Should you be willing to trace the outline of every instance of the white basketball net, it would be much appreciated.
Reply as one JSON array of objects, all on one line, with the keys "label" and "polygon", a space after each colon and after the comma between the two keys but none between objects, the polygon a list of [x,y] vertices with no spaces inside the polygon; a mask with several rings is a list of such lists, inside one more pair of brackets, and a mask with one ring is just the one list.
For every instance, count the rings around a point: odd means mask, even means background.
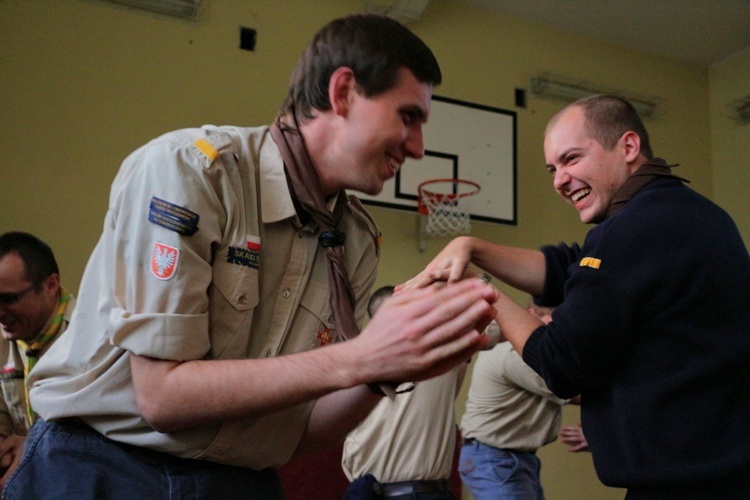
[{"label": "white basketball net", "polygon": [[[426,235],[433,237],[469,233],[471,228],[470,205],[474,195],[478,192],[479,188],[472,185],[449,181],[431,184],[428,190],[423,188],[420,192],[420,201],[428,213],[425,228]],[[435,191],[438,184],[440,189],[447,192],[439,193]]]}]

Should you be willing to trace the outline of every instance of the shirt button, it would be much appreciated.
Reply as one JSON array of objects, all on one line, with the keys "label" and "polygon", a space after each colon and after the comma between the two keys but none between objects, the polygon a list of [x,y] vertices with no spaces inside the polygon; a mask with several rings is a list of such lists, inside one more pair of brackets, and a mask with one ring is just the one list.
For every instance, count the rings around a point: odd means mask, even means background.
[{"label": "shirt button", "polygon": [[265,357],[267,358],[271,356],[271,351],[270,349],[265,352]]},{"label": "shirt button", "polygon": [[284,298],[289,298],[291,295],[291,293],[289,289],[285,290],[282,294]]},{"label": "shirt button", "polygon": [[238,300],[239,304],[244,304],[247,302],[247,298],[245,294],[244,294],[240,296],[239,296]]}]

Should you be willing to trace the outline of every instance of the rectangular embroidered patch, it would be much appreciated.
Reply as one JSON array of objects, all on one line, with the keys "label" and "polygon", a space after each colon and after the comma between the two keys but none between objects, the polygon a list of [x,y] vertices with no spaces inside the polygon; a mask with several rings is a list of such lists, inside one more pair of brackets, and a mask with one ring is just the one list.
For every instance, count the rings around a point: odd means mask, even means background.
[{"label": "rectangular embroidered patch", "polygon": [[586,257],[581,260],[581,261],[579,265],[582,267],[589,267],[595,269],[599,269],[601,264],[601,260],[596,258],[590,257]]},{"label": "rectangular embroidered patch", "polygon": [[196,213],[185,208],[153,196],[150,203],[148,220],[153,223],[182,235],[191,236],[198,230],[198,223],[200,216]]},{"label": "rectangular embroidered patch", "polygon": [[230,246],[227,252],[227,262],[240,265],[254,269],[258,269],[260,257],[260,252],[253,249]]}]

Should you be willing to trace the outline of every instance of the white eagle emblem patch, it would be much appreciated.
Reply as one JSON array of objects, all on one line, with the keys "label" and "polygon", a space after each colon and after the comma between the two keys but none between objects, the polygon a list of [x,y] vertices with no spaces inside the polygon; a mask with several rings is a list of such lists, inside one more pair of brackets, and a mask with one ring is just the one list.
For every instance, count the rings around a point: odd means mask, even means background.
[{"label": "white eagle emblem patch", "polygon": [[151,269],[152,273],[157,279],[164,280],[168,280],[173,277],[178,263],[180,250],[176,248],[156,241],[155,243],[151,258]]}]

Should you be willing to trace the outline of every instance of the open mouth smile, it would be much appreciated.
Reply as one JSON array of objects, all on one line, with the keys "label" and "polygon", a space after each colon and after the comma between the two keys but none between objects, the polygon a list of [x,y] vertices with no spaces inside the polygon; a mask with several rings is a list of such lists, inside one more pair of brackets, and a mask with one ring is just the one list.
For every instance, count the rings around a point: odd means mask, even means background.
[{"label": "open mouth smile", "polygon": [[591,192],[591,188],[585,188],[578,190],[570,195],[570,199],[575,203],[577,204],[578,203],[587,197]]}]

